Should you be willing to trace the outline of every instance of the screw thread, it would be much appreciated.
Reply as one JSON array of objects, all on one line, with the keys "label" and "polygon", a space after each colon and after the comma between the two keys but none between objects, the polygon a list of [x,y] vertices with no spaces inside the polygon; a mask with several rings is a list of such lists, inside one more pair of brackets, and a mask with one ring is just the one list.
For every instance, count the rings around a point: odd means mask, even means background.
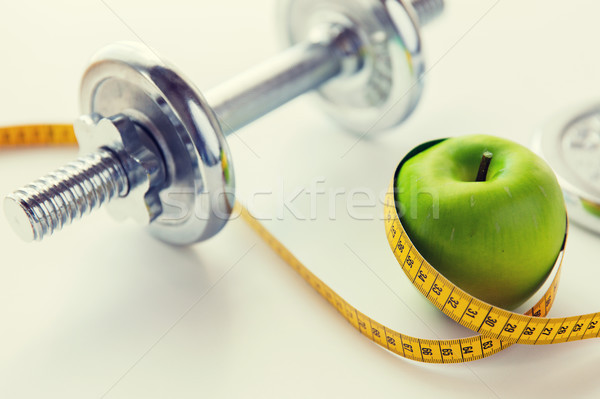
[{"label": "screw thread", "polygon": [[5,198],[5,213],[14,230],[26,241],[41,240],[44,236],[49,235],[107,202],[116,196],[126,195],[128,188],[128,178],[117,156],[112,152],[106,149],[99,149],[98,151],[82,157],[13,192]]},{"label": "screw thread", "polygon": [[420,24],[423,25],[429,22],[438,16],[443,11],[444,7],[444,0],[412,0],[411,3],[419,19]]}]

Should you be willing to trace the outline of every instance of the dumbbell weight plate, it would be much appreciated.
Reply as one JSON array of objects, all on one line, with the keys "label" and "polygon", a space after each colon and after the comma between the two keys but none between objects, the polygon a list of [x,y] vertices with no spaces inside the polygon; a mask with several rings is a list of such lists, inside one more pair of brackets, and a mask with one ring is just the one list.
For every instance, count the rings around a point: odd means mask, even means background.
[{"label": "dumbbell weight plate", "polygon": [[311,35],[322,26],[340,26],[349,27],[358,34],[362,67],[357,73],[340,76],[325,84],[317,91],[322,106],[330,115],[345,127],[360,134],[365,134],[373,130],[382,130],[396,125],[408,117],[415,107],[423,90],[422,76],[424,68],[417,17],[409,3],[399,0],[285,0],[281,4],[279,21],[285,42],[285,47],[309,40]]}]

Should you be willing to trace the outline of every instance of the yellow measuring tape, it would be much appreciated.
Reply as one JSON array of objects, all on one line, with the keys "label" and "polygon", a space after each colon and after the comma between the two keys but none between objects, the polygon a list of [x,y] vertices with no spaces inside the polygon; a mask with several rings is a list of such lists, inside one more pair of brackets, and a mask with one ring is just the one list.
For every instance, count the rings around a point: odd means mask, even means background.
[{"label": "yellow measuring tape", "polygon": [[73,126],[68,124],[39,124],[37,125],[28,125],[4,127],[0,128],[0,148],[7,147],[47,145],[53,145],[76,144],[77,141],[73,131]]},{"label": "yellow measuring tape", "polygon": [[[546,318],[555,298],[564,256],[564,247],[557,261],[558,269],[550,286],[541,299],[524,315],[504,310],[481,301],[460,289],[444,277],[422,257],[411,242],[400,221],[395,205],[393,185],[393,180],[386,196],[385,208],[385,227],[388,241],[396,258],[404,271],[415,287],[441,311],[458,323],[478,333],[472,337],[449,340],[436,340],[415,338],[395,331],[375,321],[359,311],[336,293],[316,276],[241,205],[237,204],[244,219],[275,252],[294,269],[345,318],[364,335],[379,345],[402,357],[428,363],[459,363],[488,357],[515,343],[536,345],[560,343],[598,337],[600,332],[600,312],[562,318]],[[76,140],[71,125],[30,125],[0,128],[0,147],[38,145],[75,144]]]}]

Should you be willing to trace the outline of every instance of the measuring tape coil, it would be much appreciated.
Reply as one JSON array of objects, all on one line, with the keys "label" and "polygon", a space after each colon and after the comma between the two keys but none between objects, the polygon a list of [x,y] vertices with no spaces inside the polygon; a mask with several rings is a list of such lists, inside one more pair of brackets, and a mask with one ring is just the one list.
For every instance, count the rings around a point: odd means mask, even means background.
[{"label": "measuring tape coil", "polygon": [[[560,318],[545,318],[553,304],[558,287],[564,254],[564,246],[556,262],[557,271],[548,289],[537,303],[524,314],[515,313],[494,306],[475,298],[452,283],[436,270],[415,248],[402,225],[396,208],[393,179],[385,198],[385,230],[387,239],[394,255],[403,270],[414,286],[435,306],[454,321],[479,334],[471,337],[448,340],[424,339],[410,336],[391,329],[365,315],[340,296],[315,275],[240,204],[235,205],[243,218],[278,255],[295,270],[349,322],[362,334],[377,344],[400,356],[417,361],[429,363],[460,363],[488,357],[514,344],[527,344],[531,345],[554,344],[599,337],[600,331],[600,312]],[[71,124],[40,124],[0,128],[0,148],[24,146],[76,144],[76,139]],[[422,149],[420,145],[408,154],[405,160]]]}]

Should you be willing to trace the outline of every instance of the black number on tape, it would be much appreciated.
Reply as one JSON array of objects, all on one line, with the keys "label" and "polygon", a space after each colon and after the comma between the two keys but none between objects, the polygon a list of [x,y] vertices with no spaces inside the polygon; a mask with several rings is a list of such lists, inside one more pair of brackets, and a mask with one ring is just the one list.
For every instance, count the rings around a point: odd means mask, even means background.
[{"label": "black number on tape", "polygon": [[567,327],[566,326],[562,326],[558,329],[557,334],[563,334],[567,331]]},{"label": "black number on tape", "polygon": [[494,327],[497,321],[497,319],[493,319],[491,316],[487,316],[485,320],[485,324],[489,326],[490,327]]},{"label": "black number on tape", "polygon": [[459,303],[459,301],[454,299],[455,298],[451,296],[448,300],[447,302],[452,308],[456,309],[458,307]]},{"label": "black number on tape", "polygon": [[544,328],[541,334],[544,335],[549,336],[553,330],[553,328],[551,327],[549,328]]},{"label": "black number on tape", "polygon": [[397,247],[400,253],[402,253],[404,249],[404,245],[399,241],[397,245]]},{"label": "black number on tape", "polygon": [[535,327],[526,327],[524,332],[522,333],[525,335],[529,336],[533,335],[533,334],[536,329]]}]

